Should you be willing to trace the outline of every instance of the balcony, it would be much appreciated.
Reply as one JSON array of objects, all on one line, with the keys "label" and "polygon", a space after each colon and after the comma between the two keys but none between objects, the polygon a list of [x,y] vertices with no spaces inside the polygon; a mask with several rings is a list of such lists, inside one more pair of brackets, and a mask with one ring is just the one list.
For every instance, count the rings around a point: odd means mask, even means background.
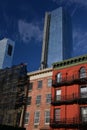
[{"label": "balcony", "polygon": [[76,103],[81,104],[87,104],[87,92],[83,93],[85,94],[81,93],[83,94],[78,95],[78,93],[74,93],[71,95],[60,96],[58,95],[55,97],[51,99],[51,104],[56,106],[59,105],[67,104],[65,105],[70,104]]},{"label": "balcony", "polygon": [[55,128],[81,128],[86,127],[87,129],[87,117],[85,117],[83,121],[81,118],[81,120],[75,117],[71,118],[64,118],[59,120],[51,119],[50,122],[50,127]]},{"label": "balcony", "polygon": [[63,76],[60,81],[59,79],[57,83],[57,80],[53,80],[52,82],[52,86],[55,87],[61,87],[65,85],[68,86],[66,85],[79,84],[84,84],[82,83],[86,84],[87,82],[87,75],[86,73],[85,77],[81,77],[80,79],[79,74],[75,74],[71,76]]}]

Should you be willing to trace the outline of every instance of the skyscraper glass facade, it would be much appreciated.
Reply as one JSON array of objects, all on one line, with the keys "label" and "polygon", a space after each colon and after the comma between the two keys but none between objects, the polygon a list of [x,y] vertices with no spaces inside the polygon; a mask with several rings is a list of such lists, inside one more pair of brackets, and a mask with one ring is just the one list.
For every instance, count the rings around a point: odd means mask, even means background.
[{"label": "skyscraper glass facade", "polygon": [[[41,60],[43,64],[42,63],[42,68],[49,67],[51,67],[52,63],[64,60],[65,59],[67,59],[71,57],[72,49],[72,32],[71,19],[67,12],[61,7],[55,10],[50,13],[49,12],[46,18],[45,16],[45,27],[44,27],[45,29],[43,42],[44,46],[42,47],[45,47],[43,52],[42,53],[42,60]],[[45,63],[45,67],[44,65]]]},{"label": "skyscraper glass facade", "polygon": [[4,39],[0,41],[0,69],[3,69],[7,67],[11,67],[12,66],[12,62],[14,50],[15,43],[11,40],[6,38],[4,38]]},{"label": "skyscraper glass facade", "polygon": [[53,11],[50,16],[50,22],[49,37],[48,48],[47,63],[48,68],[52,63],[56,61],[60,61],[61,60],[63,56],[61,55],[63,54],[58,52],[62,52],[62,43],[61,45],[62,41],[62,26],[63,28],[62,23],[62,17],[61,13],[62,15],[62,10],[56,9],[58,10]]}]

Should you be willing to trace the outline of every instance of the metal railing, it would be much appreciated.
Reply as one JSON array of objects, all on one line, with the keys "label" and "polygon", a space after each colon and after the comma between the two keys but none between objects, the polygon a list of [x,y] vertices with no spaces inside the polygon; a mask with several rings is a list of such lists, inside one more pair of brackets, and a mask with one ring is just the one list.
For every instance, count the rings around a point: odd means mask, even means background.
[{"label": "metal railing", "polygon": [[60,96],[62,95],[57,95],[51,99],[51,103],[54,104],[62,104],[60,103],[64,104],[68,103],[72,102],[70,103],[75,102],[79,102],[77,103],[84,101],[85,102],[86,101],[87,103],[87,92],[83,92],[85,93],[79,93],[81,94],[76,93],[70,94],[72,95],[68,95]]},{"label": "metal railing", "polygon": [[67,118],[63,118],[59,120],[60,119],[56,120],[58,119],[50,119],[50,126],[54,128],[60,128],[58,127],[63,128],[68,127],[72,128],[73,127],[78,127],[79,126],[80,127],[86,125],[87,127],[87,116],[81,119],[77,118],[79,117]]},{"label": "metal railing", "polygon": [[84,77],[80,77],[79,74],[80,73],[76,74],[75,74],[71,76],[64,76],[60,79],[62,80],[58,80],[56,79],[52,81],[52,86],[56,86],[54,87],[58,86],[67,85],[77,83],[77,84],[85,82],[86,84],[87,82],[87,73]]}]

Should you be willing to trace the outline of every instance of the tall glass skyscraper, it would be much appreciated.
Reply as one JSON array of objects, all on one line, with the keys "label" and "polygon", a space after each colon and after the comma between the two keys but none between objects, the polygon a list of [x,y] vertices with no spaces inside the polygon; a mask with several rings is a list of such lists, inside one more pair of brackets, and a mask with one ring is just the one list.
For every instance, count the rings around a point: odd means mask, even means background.
[{"label": "tall glass skyscraper", "polygon": [[70,58],[71,58],[72,48],[72,29],[71,18],[67,11],[65,10],[61,7],[51,12],[46,13],[45,17],[44,32],[43,43],[42,50],[41,65],[41,69],[49,67],[51,67],[52,63],[64,60]]},{"label": "tall glass skyscraper", "polygon": [[0,41],[0,69],[3,69],[7,67],[11,67],[12,66],[12,62],[14,50],[15,43],[11,40],[6,38],[5,38],[1,40]]}]

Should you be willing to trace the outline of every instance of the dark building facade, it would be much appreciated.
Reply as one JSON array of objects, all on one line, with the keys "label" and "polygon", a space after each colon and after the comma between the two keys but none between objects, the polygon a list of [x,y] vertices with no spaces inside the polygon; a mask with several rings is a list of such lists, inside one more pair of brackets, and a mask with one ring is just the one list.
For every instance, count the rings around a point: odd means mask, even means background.
[{"label": "dark building facade", "polygon": [[26,65],[24,64],[20,64],[22,65],[15,66],[11,68],[1,69],[0,72],[0,124],[4,125],[15,126],[19,126],[17,127],[21,126],[22,128],[23,123],[24,109],[25,109],[27,94],[27,72]]},{"label": "dark building facade", "polygon": [[52,81],[53,79],[52,86],[52,92],[51,109],[51,114],[50,119],[51,117],[50,124],[50,130],[86,130],[87,128],[87,55],[84,55],[84,56],[72,58],[67,60],[65,60],[62,62],[58,62],[53,64],[53,76]]},{"label": "dark building facade", "polygon": [[52,63],[59,61],[65,60],[66,59],[71,58],[72,48],[72,29],[71,18],[67,11],[65,10],[61,7],[57,9],[56,9],[51,12],[47,12],[45,16],[44,32],[43,41],[42,51],[41,64],[41,69],[49,67],[53,66],[52,65]]},{"label": "dark building facade", "polygon": [[27,130],[25,128],[17,127],[5,125],[0,125],[0,130]]}]

